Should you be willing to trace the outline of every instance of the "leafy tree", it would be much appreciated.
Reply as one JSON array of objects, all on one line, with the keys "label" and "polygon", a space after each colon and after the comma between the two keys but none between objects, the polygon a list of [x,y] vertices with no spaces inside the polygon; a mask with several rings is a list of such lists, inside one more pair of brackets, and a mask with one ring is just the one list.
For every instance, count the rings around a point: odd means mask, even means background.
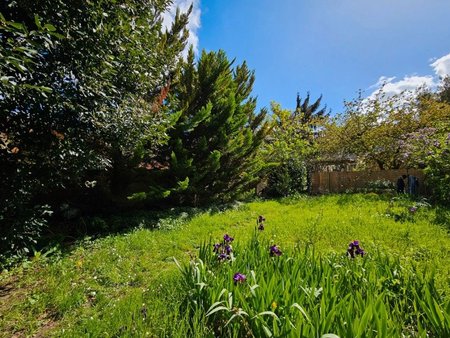
[{"label": "leafy tree", "polygon": [[438,100],[441,102],[449,103],[450,105],[450,76],[446,75],[441,81],[440,87],[438,91]]},{"label": "leafy tree", "polygon": [[255,113],[256,99],[250,96],[255,78],[254,72],[249,70],[246,63],[234,67],[223,51],[203,53],[196,64],[192,48],[181,72],[180,81],[174,86],[167,103],[168,110],[176,120],[174,127],[169,132],[170,140],[159,162],[167,164],[167,169],[158,173],[166,184],[166,188],[171,189],[172,198],[182,203],[196,204],[212,201],[226,201],[252,188],[256,184],[261,166],[256,156],[256,152],[268,131],[268,125],[265,121],[266,112]]},{"label": "leafy tree", "polygon": [[376,97],[366,99],[360,98],[348,103],[346,112],[330,121],[319,138],[318,145],[320,156],[337,158],[351,155],[358,157],[360,164],[360,168],[375,167],[379,169],[394,169],[412,167],[419,167],[425,170],[428,185],[433,191],[435,198],[443,202],[450,202],[450,174],[449,170],[450,160],[450,106],[447,101],[448,81],[444,80],[439,91],[435,93],[421,90],[415,93],[405,92],[388,98],[381,90]]},{"label": "leafy tree", "polygon": [[307,190],[309,185],[309,172],[311,168],[311,163],[316,154],[315,139],[315,134],[322,124],[326,117],[324,108],[317,111],[320,105],[321,97],[313,105],[309,105],[309,93],[303,104],[300,104],[300,99],[297,95],[297,107],[294,112],[284,109],[278,104],[273,102],[271,106],[272,114],[272,131],[267,139],[262,155],[266,162],[271,163],[267,171],[268,185],[265,193],[271,196],[285,196],[297,192],[303,192]]},{"label": "leafy tree", "polygon": [[101,188],[109,190],[106,184],[120,181],[118,168],[135,165],[136,157],[151,156],[167,139],[166,130],[169,124],[159,105],[174,73],[187,37],[186,25],[189,13],[178,13],[170,30],[163,30],[161,15],[171,2],[167,0],[81,1],[57,1],[5,0],[0,6],[0,38],[2,42],[0,48],[0,133],[1,191],[0,196],[2,241],[10,249],[17,249],[18,242],[27,245],[24,234],[34,241],[38,223],[44,225],[43,206],[52,201],[56,204],[71,198],[74,192],[86,193],[86,189],[105,181]]},{"label": "leafy tree", "polygon": [[446,102],[445,96],[442,92],[446,90],[444,85],[439,92],[435,94],[431,94],[421,97],[418,104],[418,113],[420,118],[417,130],[406,135],[406,137],[402,145],[401,153],[404,160],[408,166],[423,168],[425,172],[428,186],[431,190],[435,199],[446,204],[450,203],[450,103]]},{"label": "leafy tree", "polygon": [[268,185],[264,192],[267,196],[286,196],[296,192],[304,191],[306,186],[306,168],[305,161],[311,150],[310,143],[311,138],[306,137],[311,134],[311,130],[303,122],[300,115],[294,115],[291,111],[283,109],[279,104],[272,102],[271,107],[273,128],[271,133],[264,148],[264,157],[268,163],[272,164],[268,169],[267,175]]},{"label": "leafy tree", "polygon": [[400,155],[401,146],[406,134],[415,130],[418,124],[418,119],[415,96],[397,95],[388,98],[381,90],[374,98],[364,98],[360,97],[352,101],[346,103],[346,109],[345,113],[336,117],[329,122],[318,141],[321,157],[337,159],[355,155],[358,159],[360,168],[371,168],[376,167],[381,170],[386,169],[397,169],[405,164]]}]

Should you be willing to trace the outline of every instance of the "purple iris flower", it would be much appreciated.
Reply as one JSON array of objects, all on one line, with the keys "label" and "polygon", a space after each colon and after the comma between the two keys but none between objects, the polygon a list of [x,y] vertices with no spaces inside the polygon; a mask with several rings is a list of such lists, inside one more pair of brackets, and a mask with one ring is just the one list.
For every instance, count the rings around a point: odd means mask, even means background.
[{"label": "purple iris flower", "polygon": [[232,249],[231,245],[225,245],[225,250],[228,255],[231,254],[232,250]]},{"label": "purple iris flower", "polygon": [[258,230],[263,231],[264,229],[264,224],[262,223],[260,223],[258,227]]},{"label": "purple iris flower", "polygon": [[280,256],[282,255],[282,251],[276,246],[278,245],[272,245],[274,246],[270,246],[270,256]]},{"label": "purple iris flower", "polygon": [[365,252],[359,245],[359,241],[356,240],[351,242],[350,243],[347,250],[347,255],[351,257],[351,258],[355,258],[355,255],[361,255],[362,258],[365,254]]},{"label": "purple iris flower", "polygon": [[230,256],[225,253],[222,253],[218,255],[218,260],[220,261],[224,261],[231,258],[230,257]]},{"label": "purple iris flower", "polygon": [[347,251],[347,256],[348,254],[351,258],[355,258],[355,254],[354,251],[349,248]]},{"label": "purple iris flower", "polygon": [[246,280],[246,275],[239,273],[235,273],[233,277],[233,279],[235,284],[242,283]]},{"label": "purple iris flower", "polygon": [[264,216],[260,215],[258,218],[258,223],[261,223],[265,221],[266,220]]},{"label": "purple iris flower", "polygon": [[222,245],[221,243],[217,243],[213,245],[213,252],[219,252],[219,250]]},{"label": "purple iris flower", "polygon": [[357,255],[361,255],[361,257],[363,257],[365,253],[365,251],[361,248],[358,247],[356,250],[355,254]]},{"label": "purple iris flower", "polygon": [[228,243],[233,241],[235,239],[231,237],[227,234],[225,234],[223,238],[225,242],[229,242]]},{"label": "purple iris flower", "polygon": [[415,213],[417,211],[417,207],[413,207],[415,206],[411,207],[410,206],[409,211],[411,213]]}]

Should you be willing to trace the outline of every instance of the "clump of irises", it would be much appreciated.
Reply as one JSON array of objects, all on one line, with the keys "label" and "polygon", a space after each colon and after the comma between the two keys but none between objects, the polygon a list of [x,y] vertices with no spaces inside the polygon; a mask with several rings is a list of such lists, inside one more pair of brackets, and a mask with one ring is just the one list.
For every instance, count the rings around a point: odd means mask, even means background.
[{"label": "clump of irises", "polygon": [[356,240],[351,242],[350,243],[347,250],[347,255],[352,258],[354,258],[358,255],[360,255],[362,258],[365,254],[365,252],[360,246],[359,241]]},{"label": "clump of irises", "polygon": [[277,245],[273,245],[269,247],[269,253],[271,257],[277,256],[281,256],[282,254],[282,252]]},{"label": "clump of irises", "polygon": [[266,220],[264,216],[260,215],[259,215],[257,219],[257,228],[258,230],[263,231],[264,229],[264,224],[265,220]]},{"label": "clump of irises", "polygon": [[221,243],[217,243],[213,245],[213,252],[216,253],[218,260],[221,262],[232,259],[232,247],[230,243],[235,239],[227,234],[226,233],[223,237],[223,241]]}]

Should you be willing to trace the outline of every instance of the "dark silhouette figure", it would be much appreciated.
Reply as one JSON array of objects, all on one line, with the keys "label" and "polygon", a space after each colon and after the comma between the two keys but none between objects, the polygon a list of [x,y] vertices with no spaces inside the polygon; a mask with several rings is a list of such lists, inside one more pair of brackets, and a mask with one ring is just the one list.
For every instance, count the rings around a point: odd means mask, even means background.
[{"label": "dark silhouette figure", "polygon": [[403,175],[398,178],[396,183],[397,193],[401,194],[405,193],[405,180],[407,177],[407,175]]}]

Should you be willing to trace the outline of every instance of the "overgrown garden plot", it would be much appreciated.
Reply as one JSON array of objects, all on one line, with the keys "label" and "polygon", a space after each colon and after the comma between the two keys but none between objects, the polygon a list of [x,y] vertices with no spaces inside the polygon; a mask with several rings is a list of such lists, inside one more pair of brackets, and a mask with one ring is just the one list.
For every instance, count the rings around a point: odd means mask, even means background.
[{"label": "overgrown garden plot", "polygon": [[[428,333],[437,337],[448,332],[450,252],[450,241],[447,225],[449,210],[421,206],[410,200],[393,200],[373,194],[291,198],[282,200],[240,204],[226,211],[215,210],[198,214],[191,218],[173,214],[159,222],[160,230],[148,230],[143,226],[127,233],[79,243],[70,254],[60,255],[56,252],[46,257],[39,253],[30,261],[0,277],[2,292],[0,332],[5,336],[25,336],[35,334],[45,336],[202,336],[222,333],[232,336],[247,332],[257,336],[271,332],[276,335],[292,330],[289,334],[309,336],[335,333],[343,337],[361,334],[368,336],[403,333],[411,335]],[[201,275],[204,294],[195,295],[190,292],[202,284],[188,286],[172,257],[189,268],[189,260],[202,259],[206,275]],[[234,237],[233,248],[235,260],[218,264],[212,246],[202,245],[222,238],[225,233]],[[349,241],[359,240],[366,253],[363,257],[347,258],[346,253]],[[258,232],[258,246],[253,238],[259,214],[266,216],[265,229]],[[284,254],[270,258],[269,246],[277,245]],[[237,272],[246,276],[245,281],[235,283],[233,277]],[[240,310],[247,313],[236,317],[226,326],[232,316]],[[253,300],[251,288],[260,285],[253,290],[257,296]],[[229,291],[233,297],[233,305],[229,303]],[[211,280],[208,270],[218,277]],[[220,306],[226,307],[213,313]]]}]

